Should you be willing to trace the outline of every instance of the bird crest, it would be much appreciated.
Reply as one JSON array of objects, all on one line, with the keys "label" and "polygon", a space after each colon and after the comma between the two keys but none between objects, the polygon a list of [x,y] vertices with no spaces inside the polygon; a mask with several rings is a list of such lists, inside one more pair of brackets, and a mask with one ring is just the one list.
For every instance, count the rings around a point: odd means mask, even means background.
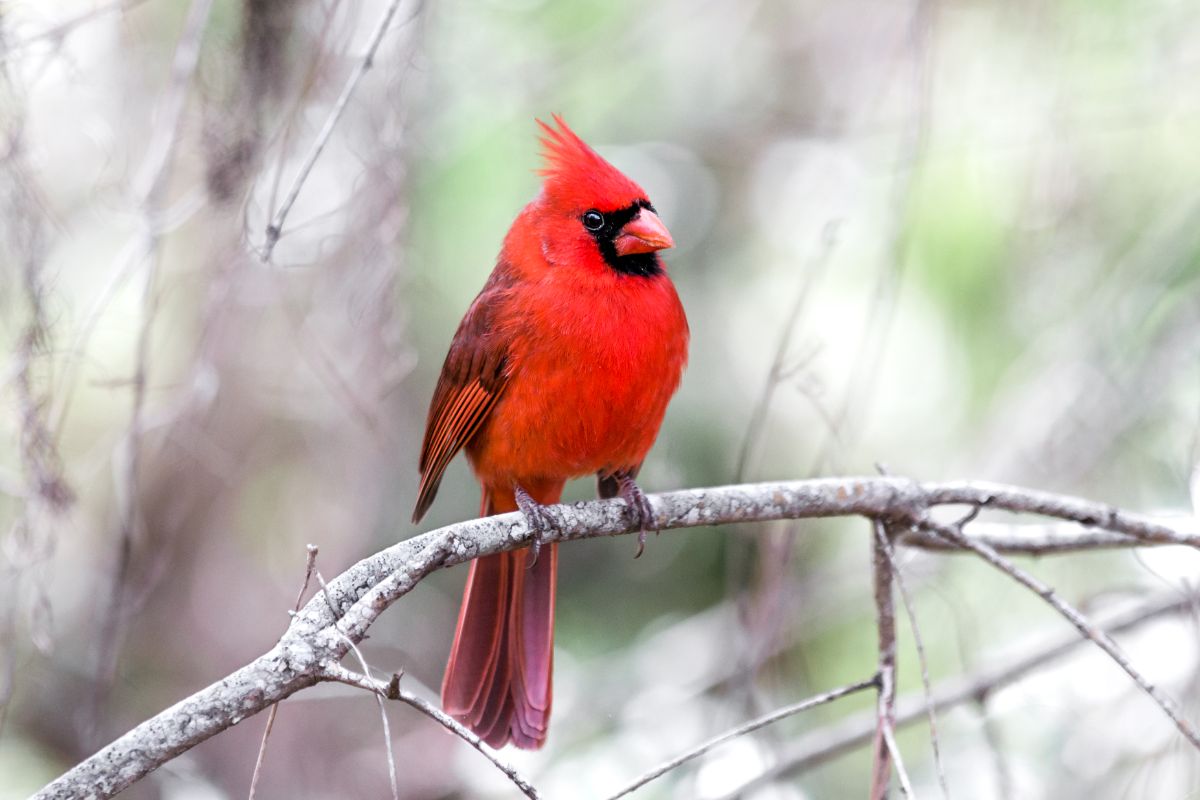
[{"label": "bird crest", "polygon": [[537,172],[545,179],[544,186],[546,194],[556,202],[573,207],[604,207],[600,210],[615,210],[645,199],[644,190],[596,152],[567,126],[562,117],[556,114],[552,117],[555,127],[538,119],[537,123],[543,132],[541,138],[543,165]]}]

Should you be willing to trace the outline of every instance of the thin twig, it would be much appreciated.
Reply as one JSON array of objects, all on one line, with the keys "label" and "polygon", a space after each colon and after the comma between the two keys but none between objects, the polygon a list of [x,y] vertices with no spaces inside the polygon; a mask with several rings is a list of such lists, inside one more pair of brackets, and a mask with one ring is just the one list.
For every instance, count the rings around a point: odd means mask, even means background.
[{"label": "thin twig", "polygon": [[895,768],[902,794],[907,797],[916,799],[915,793],[901,755],[901,752],[895,739],[894,726],[884,729],[883,735],[886,746]]},{"label": "thin twig", "polygon": [[11,44],[0,55],[0,66],[34,44],[44,40],[61,40],[80,26],[113,11],[127,12],[146,2],[148,0],[111,0],[90,10],[50,26],[43,30]]},{"label": "thin twig", "polygon": [[637,790],[661,776],[727,742],[753,732],[783,719],[858,692],[878,686],[878,677],[868,679],[832,690],[809,698],[803,701],[778,709],[713,738],[661,764],[643,775],[616,793],[608,797],[607,800],[617,800]]},{"label": "thin twig", "polygon": [[431,703],[408,691],[397,690],[396,699],[409,705],[439,723],[448,730],[461,738],[479,752],[510,779],[525,796],[534,800],[538,800],[539,795],[535,787],[512,766],[503,760],[477,736],[452,717],[446,714]]},{"label": "thin twig", "polygon": [[390,723],[383,698],[377,695],[375,699],[380,713],[391,793],[393,800],[399,800],[399,789],[396,765],[392,744],[392,738],[390,728]]},{"label": "thin twig", "polygon": [[264,760],[268,741],[272,731],[278,713],[279,703],[272,705],[267,719],[253,771],[247,800],[254,800]]},{"label": "thin twig", "polygon": [[[268,743],[278,711],[279,704],[272,704],[256,759],[248,794],[248,800],[254,800]],[[307,553],[305,575],[303,582],[293,607],[293,614],[298,613],[304,596],[311,580],[314,571],[319,549],[315,544],[307,544]]]},{"label": "thin twig", "polygon": [[273,250],[281,235],[284,223],[304,184],[326,146],[348,103],[362,78],[371,67],[376,53],[402,0],[391,0],[374,31],[366,52],[345,84],[339,97],[313,143],[282,204],[267,227],[265,240],[260,256],[264,263],[270,260]]},{"label": "thin twig", "polygon": [[873,751],[870,797],[874,800],[886,800],[892,766],[891,749],[886,742],[895,723],[896,644],[892,567],[879,541],[886,536],[884,523],[877,519],[870,523],[875,534],[872,538],[872,568],[877,631],[878,669],[877,728]]},{"label": "thin twig", "polygon": [[[774,393],[784,379],[791,340],[811,292],[828,264],[837,240],[838,220],[831,220],[823,227],[819,249],[803,273],[798,290],[780,333],[766,380],[750,416],[742,441],[735,470],[735,480],[744,480],[750,464],[750,460],[764,427]],[[837,430],[832,430],[830,434],[836,438]],[[829,419],[827,415],[822,413],[823,418]]]},{"label": "thin twig", "polygon": [[306,547],[307,556],[305,577],[301,588],[297,595],[294,607],[294,612],[298,613],[303,597],[306,592],[314,572],[316,559],[319,554],[319,546],[310,543]]},{"label": "thin twig", "polygon": [[1177,514],[1171,522],[1133,514],[1110,505],[1037,490],[1031,490],[980,481],[947,482],[931,489],[926,498],[929,505],[958,505],[975,508],[999,509],[1016,513],[1041,515],[1074,522],[1087,527],[1126,534],[1142,541],[1160,544],[1177,544],[1200,548],[1200,538],[1195,531],[1195,520]]},{"label": "thin twig", "polygon": [[400,674],[394,674],[388,684],[365,675],[358,675],[338,665],[327,665],[324,669],[324,677],[329,680],[357,687],[371,692],[378,697],[404,702],[429,717],[466,742],[483,755],[513,783],[524,795],[532,800],[539,800],[539,795],[534,786],[513,767],[502,759],[476,735],[457,721],[427,701],[412,693],[399,688]]},{"label": "thin twig", "polygon": [[954,527],[924,519],[919,525],[965,549],[973,551],[990,564],[1037,594],[1072,624],[1083,636],[1096,644],[1159,706],[1185,738],[1200,751],[1200,735],[1175,704],[1135,668],[1116,642],[1088,620],[1086,616],[1062,599],[1051,587],[1005,558],[988,546],[971,540]]},{"label": "thin twig", "polygon": [[[1092,552],[1110,549],[1127,549],[1145,544],[1128,535],[1101,530],[1080,530],[1079,523],[1031,524],[978,522],[971,525],[971,539],[988,545],[998,552],[1013,555],[1042,556],[1063,555],[1081,552]],[[896,541],[897,545],[950,554],[964,552],[945,540],[925,530],[905,531]],[[1179,546],[1195,546],[1195,532],[1181,529]],[[1164,522],[1194,528],[1194,520],[1178,518]]]},{"label": "thin twig", "polygon": [[876,524],[875,531],[877,540],[889,562],[909,623],[918,657],[930,733],[930,738],[935,769],[943,796],[948,800],[949,792],[942,760],[935,712],[933,704],[931,683],[926,652],[918,624],[913,600],[909,593],[902,573],[895,558],[894,550],[881,524]]}]

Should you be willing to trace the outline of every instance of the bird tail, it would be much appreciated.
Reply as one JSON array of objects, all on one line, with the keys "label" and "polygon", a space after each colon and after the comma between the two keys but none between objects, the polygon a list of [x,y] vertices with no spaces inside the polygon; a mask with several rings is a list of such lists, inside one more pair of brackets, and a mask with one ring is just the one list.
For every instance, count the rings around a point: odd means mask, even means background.
[{"label": "bird tail", "polygon": [[[510,743],[522,749],[540,749],[546,738],[552,701],[553,632],[557,562],[557,543],[542,546],[537,562],[529,567],[530,550],[526,549],[475,559],[471,565],[442,687],[443,708],[495,749]],[[518,510],[512,491],[484,489],[482,514],[489,515]],[[533,498],[544,505],[559,501],[560,486]]]}]

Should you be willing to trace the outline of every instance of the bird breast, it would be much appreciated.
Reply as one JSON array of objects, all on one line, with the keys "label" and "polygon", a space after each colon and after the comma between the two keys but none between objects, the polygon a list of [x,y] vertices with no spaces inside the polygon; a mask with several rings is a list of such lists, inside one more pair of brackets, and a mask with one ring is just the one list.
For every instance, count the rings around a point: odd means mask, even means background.
[{"label": "bird breast", "polygon": [[688,326],[675,289],[665,274],[651,278],[615,275],[606,280],[565,291],[550,280],[520,287],[511,297],[504,322],[510,342],[508,360],[509,382],[488,421],[468,448],[468,456],[481,480],[492,485],[548,478],[567,479],[603,470],[631,467],[640,463],[654,442],[668,403],[678,385],[687,356]]}]

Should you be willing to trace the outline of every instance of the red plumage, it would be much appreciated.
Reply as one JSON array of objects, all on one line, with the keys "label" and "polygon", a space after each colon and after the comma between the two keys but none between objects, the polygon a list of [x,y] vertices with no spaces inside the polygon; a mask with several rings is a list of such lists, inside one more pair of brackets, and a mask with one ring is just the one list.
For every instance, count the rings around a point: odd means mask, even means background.
[{"label": "red plumage", "polygon": [[[656,252],[674,244],[640,187],[599,156],[556,116],[557,129],[540,122],[545,161],[541,193],[521,211],[507,234],[495,268],[458,327],[433,396],[420,461],[421,478],[414,521],[428,510],[449,460],[462,448],[483,488],[483,514],[518,510],[518,488],[539,504],[557,503],[566,480],[591,473],[601,476],[602,496],[613,496],[618,486],[633,508],[641,494],[632,480],[653,443],[687,360],[688,327],[682,306]],[[544,744],[550,712],[557,545],[550,544],[530,568],[528,550],[473,561],[441,692],[444,708],[492,745],[536,748]]]}]

